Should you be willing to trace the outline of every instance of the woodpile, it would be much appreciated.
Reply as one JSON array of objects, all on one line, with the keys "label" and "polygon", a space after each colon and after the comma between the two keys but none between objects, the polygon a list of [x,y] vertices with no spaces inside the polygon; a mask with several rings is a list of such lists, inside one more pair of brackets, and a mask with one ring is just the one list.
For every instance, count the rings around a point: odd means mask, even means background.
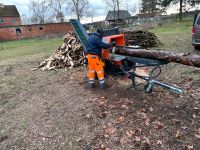
[{"label": "woodpile", "polygon": [[133,46],[137,45],[142,47],[145,48],[155,47],[156,46],[160,43],[156,35],[155,34],[148,31],[142,30],[137,30],[135,31],[123,31],[123,32],[125,35],[125,40],[126,46]]},{"label": "woodpile", "polygon": [[86,54],[85,56],[84,50],[79,40],[73,32],[69,32],[71,33],[66,34],[63,38],[64,43],[57,49],[54,52],[51,56],[40,63],[39,68],[43,71],[56,69],[63,68],[71,68],[83,65],[86,59]]}]

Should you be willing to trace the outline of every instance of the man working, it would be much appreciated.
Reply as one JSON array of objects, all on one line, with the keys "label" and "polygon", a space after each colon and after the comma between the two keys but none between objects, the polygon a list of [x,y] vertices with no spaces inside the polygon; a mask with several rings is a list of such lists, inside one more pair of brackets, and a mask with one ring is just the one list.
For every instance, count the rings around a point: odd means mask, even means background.
[{"label": "man working", "polygon": [[95,73],[96,71],[99,80],[99,84],[101,89],[107,88],[106,87],[104,75],[104,67],[103,69],[104,64],[101,59],[101,52],[102,48],[106,49],[111,47],[113,45],[102,42],[102,38],[103,30],[101,29],[99,29],[91,35],[88,40],[87,47],[88,60],[89,74],[89,79],[88,84],[89,88],[93,88],[94,87],[95,79]]}]

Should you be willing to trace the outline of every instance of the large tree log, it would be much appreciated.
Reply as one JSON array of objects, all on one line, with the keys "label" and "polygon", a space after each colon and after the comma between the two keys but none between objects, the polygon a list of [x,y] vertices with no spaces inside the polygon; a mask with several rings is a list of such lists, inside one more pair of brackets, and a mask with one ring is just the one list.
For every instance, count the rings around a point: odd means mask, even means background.
[{"label": "large tree log", "polygon": [[171,62],[179,63],[184,65],[188,65],[198,67],[200,67],[200,56],[198,55],[193,55],[189,53],[176,53],[172,52],[158,51],[154,50],[138,49],[132,49],[120,47],[116,47],[114,51],[115,54],[118,54],[128,56],[140,57],[145,58],[157,60],[161,60]]}]

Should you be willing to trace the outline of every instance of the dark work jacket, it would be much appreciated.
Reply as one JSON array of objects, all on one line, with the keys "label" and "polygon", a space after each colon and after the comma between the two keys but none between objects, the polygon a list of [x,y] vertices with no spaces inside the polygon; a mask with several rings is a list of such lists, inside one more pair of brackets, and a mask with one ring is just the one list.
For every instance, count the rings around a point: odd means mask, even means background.
[{"label": "dark work jacket", "polygon": [[102,38],[101,38],[100,34],[95,32],[96,33],[92,33],[92,34],[88,39],[87,45],[86,50],[87,48],[87,54],[91,54],[98,55],[100,58],[101,56],[101,49],[103,48],[107,49],[105,48],[110,48],[111,46],[111,44],[109,44],[102,42]]}]

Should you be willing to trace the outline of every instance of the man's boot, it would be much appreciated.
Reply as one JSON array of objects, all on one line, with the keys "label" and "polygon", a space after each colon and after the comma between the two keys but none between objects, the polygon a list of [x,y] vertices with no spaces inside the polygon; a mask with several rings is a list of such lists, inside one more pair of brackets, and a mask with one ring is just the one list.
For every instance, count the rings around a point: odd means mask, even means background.
[{"label": "man's boot", "polygon": [[106,89],[112,86],[108,85],[110,84],[104,83],[102,84],[100,84],[100,89]]},{"label": "man's boot", "polygon": [[96,86],[93,84],[88,84],[88,88],[92,89],[93,88]]},{"label": "man's boot", "polygon": [[111,87],[104,81],[106,80],[102,80],[99,82],[100,88],[101,89],[105,89]]},{"label": "man's boot", "polygon": [[90,88],[90,89],[95,87],[95,85],[94,81],[89,80],[88,83],[88,88]]}]

